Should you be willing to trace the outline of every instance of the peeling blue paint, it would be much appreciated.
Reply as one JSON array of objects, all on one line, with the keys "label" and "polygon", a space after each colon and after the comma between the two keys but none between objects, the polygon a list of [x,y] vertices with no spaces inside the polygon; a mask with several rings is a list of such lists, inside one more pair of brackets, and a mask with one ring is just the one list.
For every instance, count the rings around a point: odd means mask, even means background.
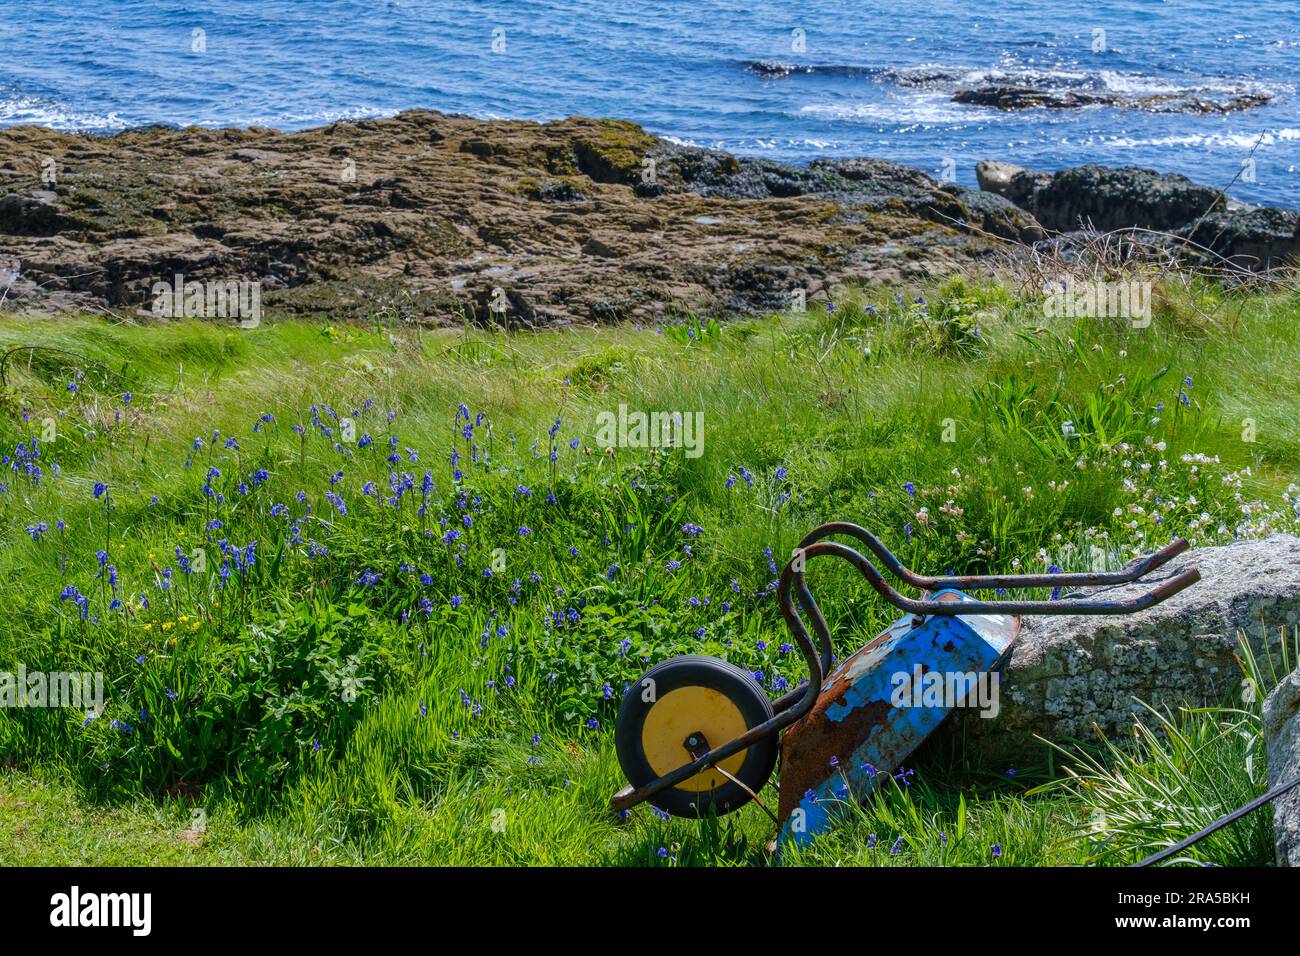
[{"label": "peeling blue paint", "polygon": [[[780,843],[806,844],[830,826],[833,814],[842,810],[850,799],[859,801],[903,763],[950,712],[951,706],[894,706],[897,673],[912,674],[916,664],[925,672],[985,674],[998,666],[1008,652],[1016,632],[1015,618],[1006,615],[932,616],[919,622],[910,614],[900,618],[865,647],[842,662],[829,676],[813,711],[800,722],[806,726],[787,733],[791,746],[822,752],[848,730],[846,722],[867,723],[864,739],[842,741],[849,753],[836,753],[819,772],[825,775],[811,781],[783,771],[781,787],[796,787],[803,795],[781,828]],[[962,602],[975,600],[948,588],[934,596],[953,595]],[[878,722],[870,722],[874,712],[882,714]]]}]

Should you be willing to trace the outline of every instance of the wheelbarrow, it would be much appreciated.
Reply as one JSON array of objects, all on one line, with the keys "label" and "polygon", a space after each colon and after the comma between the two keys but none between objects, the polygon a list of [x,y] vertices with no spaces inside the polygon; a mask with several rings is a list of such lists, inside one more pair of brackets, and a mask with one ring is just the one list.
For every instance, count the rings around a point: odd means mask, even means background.
[{"label": "wheelbarrow", "polygon": [[[620,704],[615,733],[617,756],[629,784],[611,799],[612,809],[623,812],[645,801],[672,815],[694,817],[733,812],[753,799],[775,820],[780,844],[806,842],[829,826],[837,809],[867,796],[879,778],[896,770],[957,706],[996,706],[996,678],[1017,639],[1022,615],[1119,615],[1133,613],[1159,603],[1200,580],[1196,567],[1186,568],[1135,599],[1115,601],[1084,598],[983,601],[968,595],[967,590],[1092,586],[1134,582],[1187,549],[1182,538],[1116,572],[924,577],[910,570],[871,532],[850,522],[832,522],[816,528],[801,541],[782,572],[777,593],[782,615],[807,664],[809,680],[773,701],[749,672],[721,659],[696,655],[677,656],[654,666],[628,688]],[[863,647],[833,668],[831,632],[804,578],[807,561],[824,556],[840,557],[855,566],[879,595],[905,614]],[[848,545],[827,539],[836,535],[856,538],[890,573],[922,593],[914,600],[894,589],[868,559]],[[774,814],[758,795],[774,772],[779,748],[781,759],[778,811]],[[795,604],[796,598],[817,637],[815,644]]]}]

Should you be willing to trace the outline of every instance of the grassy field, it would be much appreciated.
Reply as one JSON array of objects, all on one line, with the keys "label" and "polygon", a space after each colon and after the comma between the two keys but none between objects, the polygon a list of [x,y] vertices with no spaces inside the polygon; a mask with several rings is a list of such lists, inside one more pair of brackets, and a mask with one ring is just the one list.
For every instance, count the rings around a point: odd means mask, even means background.
[{"label": "grassy field", "polygon": [[[3,319],[0,346],[42,345],[8,358],[1,422],[0,670],[103,671],[108,691],[104,711],[0,708],[0,863],[324,863],[766,865],[771,823],[755,806],[705,823],[664,818],[646,806],[619,821],[606,808],[622,781],[612,744],[612,718],[624,688],[652,663],[682,651],[720,655],[754,672],[774,696],[804,677],[775,607],[774,579],[799,536],[824,519],[851,519],[874,529],[910,566],[936,573],[1114,567],[1181,534],[1201,545],[1298,528],[1300,296],[1291,288],[1261,296],[1159,280],[1149,329],[1110,319],[1044,319],[1041,303],[994,283],[953,282],[930,288],[868,290],[836,307],[751,321],[516,333],[269,321],[253,331],[197,321],[133,324],[97,317]],[[1151,737],[1136,753],[1074,759],[1046,748],[1038,765],[989,769],[963,753],[929,753],[793,863],[1037,865],[1130,862],[1260,792],[1264,776],[1256,707],[1150,717]],[[598,415],[628,410],[703,413],[702,452],[601,445]],[[815,586],[843,651],[858,647],[894,615],[857,580],[821,569]],[[1228,865],[1271,861],[1268,815],[1258,814],[1198,847],[1196,858]]]}]

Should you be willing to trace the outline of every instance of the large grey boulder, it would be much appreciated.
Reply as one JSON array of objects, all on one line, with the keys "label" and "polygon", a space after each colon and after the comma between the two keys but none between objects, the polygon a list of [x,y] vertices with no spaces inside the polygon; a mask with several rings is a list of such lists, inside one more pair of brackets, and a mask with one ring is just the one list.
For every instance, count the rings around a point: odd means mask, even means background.
[{"label": "large grey boulder", "polygon": [[1036,735],[1061,744],[1073,739],[1097,743],[1095,727],[1109,737],[1131,736],[1130,727],[1144,710],[1138,700],[1157,708],[1220,703],[1229,697],[1239,702],[1243,675],[1234,657],[1241,631],[1260,649],[1279,640],[1279,627],[1300,622],[1300,537],[1278,534],[1265,538],[1188,551],[1136,583],[1085,589],[1062,596],[1062,604],[1087,595],[1129,600],[1192,564],[1199,567],[1202,580],[1162,603],[1128,616],[1024,617],[1019,639],[1000,679],[1000,710],[995,718],[981,718],[975,709],[959,709],[945,732],[962,734],[984,760],[1003,764],[1042,758],[1044,749]]},{"label": "large grey boulder", "polygon": [[1016,174],[1026,172],[1024,168],[1013,164],[991,160],[977,162],[976,169],[977,182],[980,190],[1000,195],[1005,197],[1011,180]]},{"label": "large grey boulder", "polygon": [[[1270,789],[1300,774],[1300,669],[1287,676],[1270,694],[1264,703],[1263,714]],[[1300,866],[1300,786],[1276,799],[1273,805],[1277,863],[1281,866]]]}]

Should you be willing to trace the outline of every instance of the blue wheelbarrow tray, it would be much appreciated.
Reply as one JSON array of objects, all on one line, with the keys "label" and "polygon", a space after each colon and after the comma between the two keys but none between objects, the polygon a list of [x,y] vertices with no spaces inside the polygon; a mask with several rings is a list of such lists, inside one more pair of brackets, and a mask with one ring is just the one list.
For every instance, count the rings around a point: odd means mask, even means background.
[{"label": "blue wheelbarrow tray", "polygon": [[[817,700],[807,715],[788,729],[782,738],[779,810],[780,843],[805,844],[829,826],[833,814],[866,797],[915,751],[952,711],[950,706],[928,706],[916,699],[908,706],[897,706],[900,686],[909,701],[923,674],[965,675],[958,688],[967,691],[948,703],[958,707],[974,703],[966,698],[1007,660],[1020,628],[1018,616],[985,614],[918,619],[910,614],[901,617],[864,647],[844,660],[830,673]],[[970,602],[971,598],[953,588],[935,593],[937,600]]]}]

